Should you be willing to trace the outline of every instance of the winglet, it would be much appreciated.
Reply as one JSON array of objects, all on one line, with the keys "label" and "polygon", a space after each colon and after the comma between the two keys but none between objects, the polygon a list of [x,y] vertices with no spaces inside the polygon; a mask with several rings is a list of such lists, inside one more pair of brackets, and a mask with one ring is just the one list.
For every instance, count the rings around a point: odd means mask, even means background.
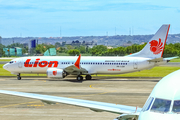
[{"label": "winglet", "polygon": [[80,54],[77,60],[74,65],[76,66],[74,67],[78,67],[76,68],[80,69],[80,62],[81,54]]}]

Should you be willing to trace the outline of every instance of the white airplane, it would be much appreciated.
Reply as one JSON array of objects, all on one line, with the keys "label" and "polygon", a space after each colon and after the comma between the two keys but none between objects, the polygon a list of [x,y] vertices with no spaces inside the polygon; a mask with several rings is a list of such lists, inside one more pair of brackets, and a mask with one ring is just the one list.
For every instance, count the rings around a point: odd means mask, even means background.
[{"label": "white airplane", "polygon": [[77,59],[77,56],[62,56],[64,57],[57,56],[53,56],[49,57],[43,56],[23,57],[14,59],[8,63],[3,66],[3,68],[9,71],[13,74],[17,75],[17,79],[20,80],[21,78],[20,74],[22,73],[43,74],[47,74],[47,77],[52,78],[63,78],[70,74],[73,75],[77,75],[77,80],[83,80],[83,77],[80,75],[86,75],[86,80],[90,80],[91,79],[91,75],[96,74],[120,74],[138,71],[152,68],[155,66],[169,62],[172,59],[176,57],[168,58],[164,58],[162,57],[169,30],[170,26],[169,24],[166,24],[161,26],[161,27],[147,44],[141,51],[127,56],[121,57],[91,57],[93,56],[85,57],[81,57],[81,54]]},{"label": "white airplane", "polygon": [[131,107],[133,106],[119,105],[110,103],[98,102],[94,101],[84,100],[69,98],[52,96],[48,95],[44,95],[29,93],[18,92],[12,91],[0,90],[0,93],[5,94],[18,96],[36,99],[40,100],[48,104],[54,104],[57,102],[65,104],[73,105],[88,108],[96,112],[100,112],[104,111],[114,113],[120,114],[115,120],[180,120],[180,86],[179,88],[180,82],[180,78],[179,73],[180,75],[180,70],[178,70],[168,75],[160,80],[156,85],[152,91],[145,104],[143,108]]}]

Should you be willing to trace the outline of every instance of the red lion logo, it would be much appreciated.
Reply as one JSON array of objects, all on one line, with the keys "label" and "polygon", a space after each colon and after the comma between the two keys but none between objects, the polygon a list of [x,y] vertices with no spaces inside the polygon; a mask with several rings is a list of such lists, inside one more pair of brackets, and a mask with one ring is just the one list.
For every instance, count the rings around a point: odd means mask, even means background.
[{"label": "red lion logo", "polygon": [[54,73],[53,74],[54,76],[57,75],[57,70],[52,72]]},{"label": "red lion logo", "polygon": [[158,54],[162,51],[163,47],[162,48],[163,43],[161,42],[161,38],[159,38],[159,42],[155,40],[151,40],[153,41],[149,42],[150,44],[150,49],[153,53],[154,54]]}]

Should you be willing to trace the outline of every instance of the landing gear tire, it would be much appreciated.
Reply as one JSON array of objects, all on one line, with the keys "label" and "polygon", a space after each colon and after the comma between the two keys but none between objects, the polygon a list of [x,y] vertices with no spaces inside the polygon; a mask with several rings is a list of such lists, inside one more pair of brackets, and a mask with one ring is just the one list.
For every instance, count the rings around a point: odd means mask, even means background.
[{"label": "landing gear tire", "polygon": [[92,79],[91,75],[86,75],[86,80],[91,80]]},{"label": "landing gear tire", "polygon": [[77,76],[77,81],[82,81],[83,79],[83,77],[81,76]]},{"label": "landing gear tire", "polygon": [[21,78],[20,73],[18,76],[17,74],[17,79],[20,80],[21,80]]},{"label": "landing gear tire", "polygon": [[19,80],[21,80],[21,77],[19,76],[16,78]]}]

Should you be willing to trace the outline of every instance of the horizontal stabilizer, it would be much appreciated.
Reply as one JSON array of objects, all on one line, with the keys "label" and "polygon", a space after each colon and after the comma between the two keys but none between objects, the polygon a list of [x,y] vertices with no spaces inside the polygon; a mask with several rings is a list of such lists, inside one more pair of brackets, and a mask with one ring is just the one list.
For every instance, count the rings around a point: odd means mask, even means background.
[{"label": "horizontal stabilizer", "polygon": [[176,58],[180,58],[177,56],[176,57],[172,57],[164,58],[164,60],[171,60]]},{"label": "horizontal stabilizer", "polygon": [[161,58],[157,58],[149,60],[147,61],[152,62],[158,62],[163,61],[163,60],[162,56]]}]

